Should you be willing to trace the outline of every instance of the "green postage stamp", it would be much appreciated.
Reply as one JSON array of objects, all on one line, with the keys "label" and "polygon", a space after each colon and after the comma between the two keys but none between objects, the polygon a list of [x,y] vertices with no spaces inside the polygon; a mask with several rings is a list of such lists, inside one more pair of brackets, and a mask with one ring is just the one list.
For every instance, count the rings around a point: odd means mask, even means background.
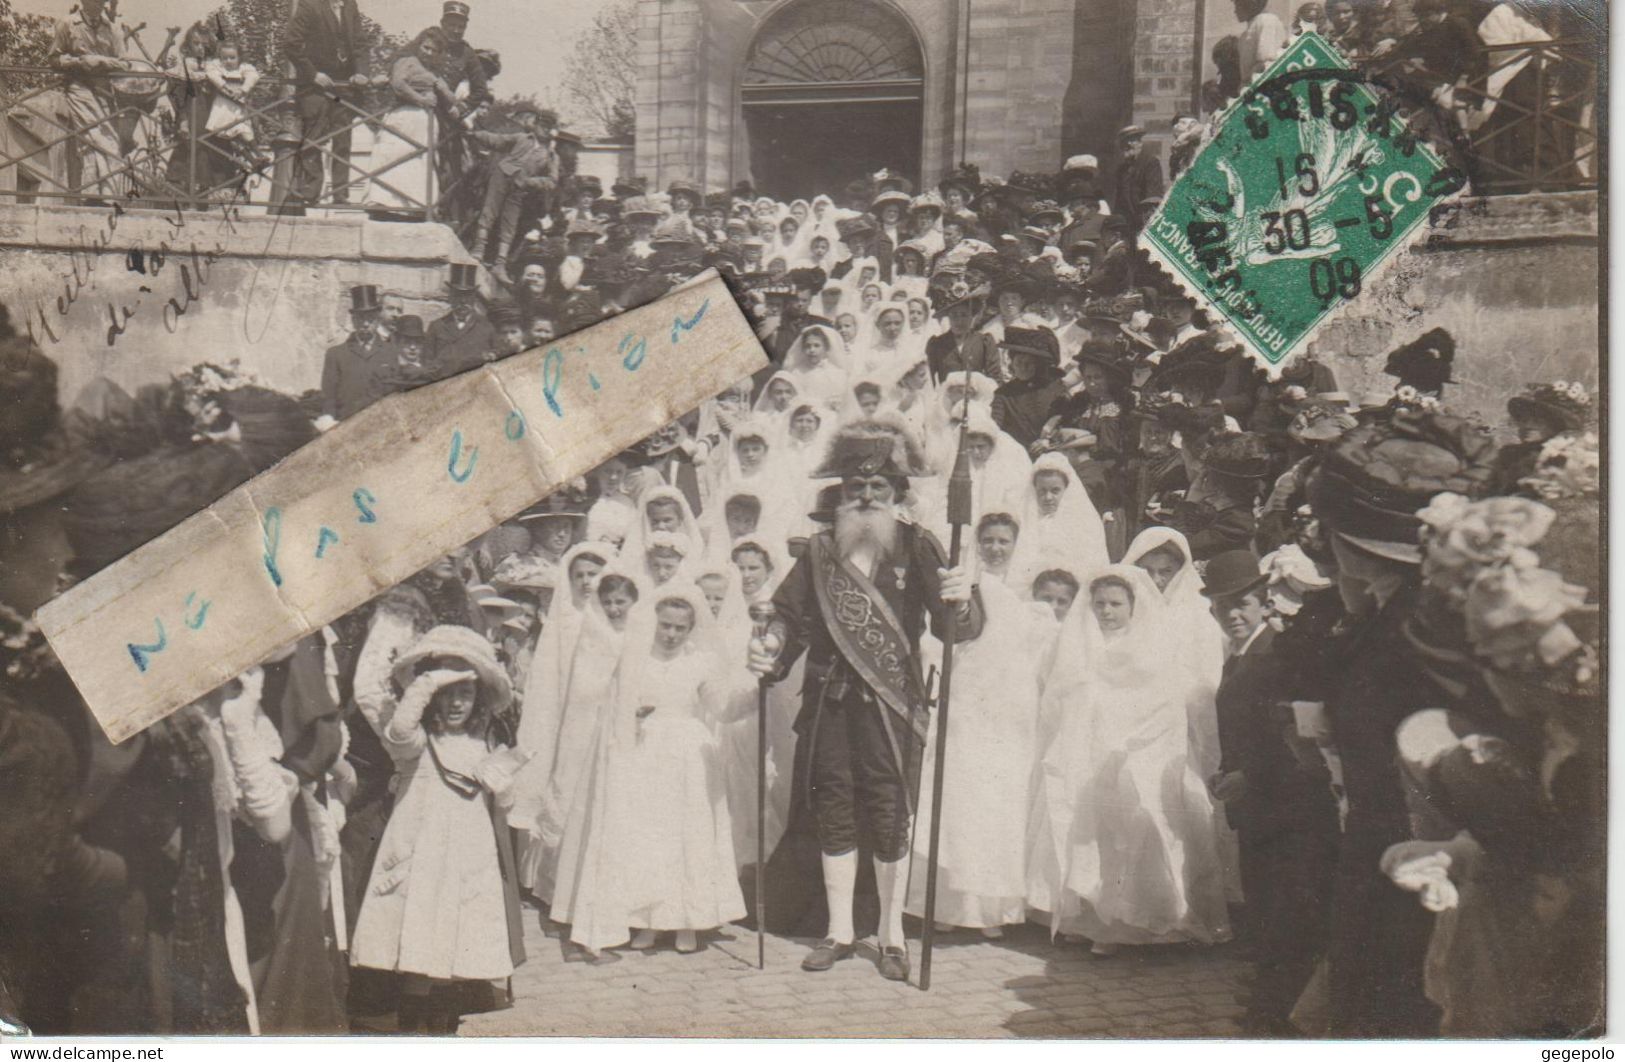
[{"label": "green postage stamp", "polygon": [[1299,37],[1221,116],[1216,133],[1177,180],[1142,232],[1140,247],[1221,318],[1272,376],[1304,346],[1330,314],[1357,297],[1387,263],[1416,236],[1435,206],[1461,190],[1466,176],[1413,133],[1400,116],[1399,96],[1365,80],[1322,38],[1312,32]]}]

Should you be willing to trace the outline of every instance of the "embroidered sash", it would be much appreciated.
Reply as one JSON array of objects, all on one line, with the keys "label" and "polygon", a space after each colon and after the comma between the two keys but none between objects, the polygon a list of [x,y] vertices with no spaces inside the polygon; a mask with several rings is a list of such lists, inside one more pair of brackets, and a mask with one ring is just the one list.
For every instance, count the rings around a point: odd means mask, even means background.
[{"label": "embroidered sash", "polygon": [[904,629],[877,587],[853,565],[838,555],[828,534],[814,535],[809,543],[817,598],[830,636],[845,659],[890,710],[907,722],[920,742],[926,741],[928,722],[916,662]]}]

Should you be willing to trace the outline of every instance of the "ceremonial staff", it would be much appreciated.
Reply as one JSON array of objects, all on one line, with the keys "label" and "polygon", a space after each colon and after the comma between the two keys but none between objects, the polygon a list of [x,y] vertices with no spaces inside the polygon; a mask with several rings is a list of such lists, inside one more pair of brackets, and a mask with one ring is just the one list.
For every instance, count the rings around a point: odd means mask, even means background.
[{"label": "ceremonial staff", "polygon": [[[920,989],[929,990],[935,926],[935,911],[951,685],[953,653],[957,632],[958,606],[948,609],[942,637],[941,691],[938,702],[932,793],[932,812],[930,828],[920,975]],[[968,405],[971,388],[968,366],[965,375],[965,395],[955,463],[949,480],[947,500],[947,519],[951,529],[948,565],[951,570],[960,564],[963,528],[972,521],[972,489],[967,448]]]},{"label": "ceremonial staff", "polygon": [[[755,903],[758,944],[758,969],[765,969],[765,877],[766,869],[765,836],[766,776],[767,754],[767,710],[769,682],[765,676],[758,679],[757,748],[758,781],[757,792]],[[770,628],[776,614],[773,604],[768,601],[750,604],[748,611],[754,627],[754,637],[765,645],[770,635]]]}]

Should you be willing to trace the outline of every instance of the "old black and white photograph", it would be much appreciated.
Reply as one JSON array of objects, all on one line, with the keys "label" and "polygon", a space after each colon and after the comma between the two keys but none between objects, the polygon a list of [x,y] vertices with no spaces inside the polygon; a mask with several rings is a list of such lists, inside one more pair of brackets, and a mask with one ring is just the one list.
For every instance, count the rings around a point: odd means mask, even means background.
[{"label": "old black and white photograph", "polygon": [[[250,1036],[1592,1041],[1605,1036],[1608,762],[1605,545],[1608,6],[1591,0],[0,0],[0,1040]],[[733,306],[755,372],[686,400],[665,381],[711,379]],[[420,526],[480,527],[441,557],[390,522],[408,508]],[[181,589],[153,616],[136,573]],[[510,412],[475,424],[474,390]],[[412,395],[421,420],[379,428]],[[344,508],[306,528],[316,497]],[[405,467],[425,438],[435,467]]]}]

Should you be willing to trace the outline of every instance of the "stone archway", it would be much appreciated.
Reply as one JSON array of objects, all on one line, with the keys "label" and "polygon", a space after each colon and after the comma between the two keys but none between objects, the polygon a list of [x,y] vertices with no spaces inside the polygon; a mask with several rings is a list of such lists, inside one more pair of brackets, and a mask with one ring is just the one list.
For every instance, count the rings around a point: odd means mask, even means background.
[{"label": "stone archway", "polygon": [[755,35],[745,59],[741,88],[752,178],[760,192],[785,200],[824,192],[836,196],[855,178],[887,166],[917,181],[920,171],[925,68],[920,40],[905,17],[881,0],[792,0],[769,15]]}]

